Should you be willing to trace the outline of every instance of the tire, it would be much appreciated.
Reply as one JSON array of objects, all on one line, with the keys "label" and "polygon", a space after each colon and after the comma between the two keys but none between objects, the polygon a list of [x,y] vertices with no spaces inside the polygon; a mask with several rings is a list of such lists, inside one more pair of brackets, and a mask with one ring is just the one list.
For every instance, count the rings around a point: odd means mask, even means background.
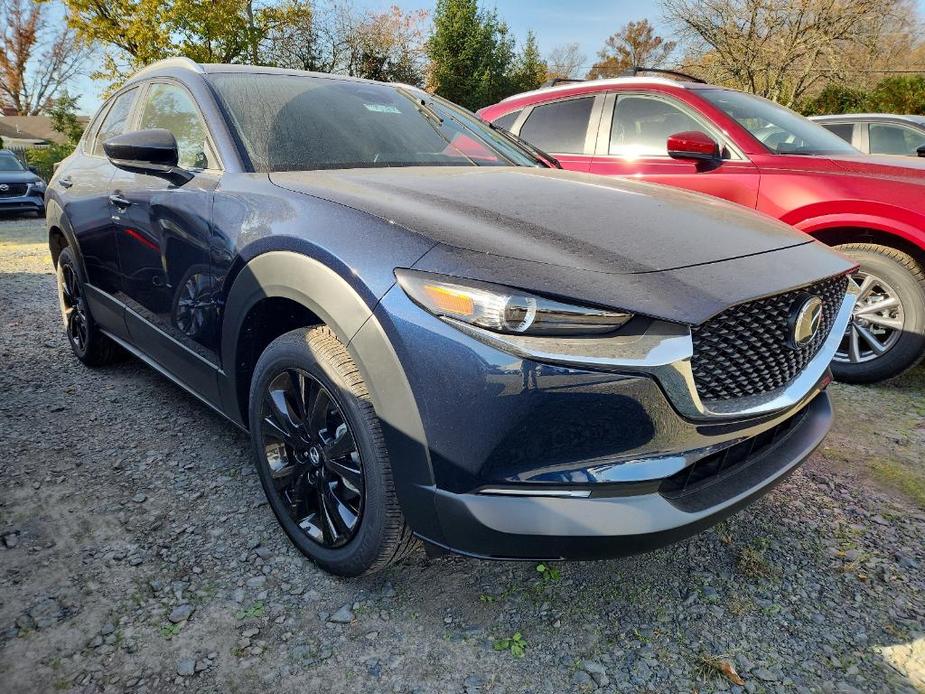
[{"label": "tire", "polygon": [[[390,460],[384,443],[380,423],[370,401],[366,386],[348,351],[329,328],[323,326],[293,330],[274,340],[262,353],[254,370],[249,399],[249,421],[255,462],[269,504],[288,537],[300,551],[329,573],[352,577],[381,570],[407,555],[416,543],[400,509],[394,488]],[[347,527],[352,513],[357,523],[346,530],[324,520],[340,518],[340,524]],[[339,441],[351,452],[335,461]],[[348,467],[353,469],[348,477],[337,474]],[[317,411],[326,413],[318,418],[305,414]],[[327,513],[333,507],[344,513]],[[359,470],[361,480],[357,483],[355,470]]]},{"label": "tire", "polygon": [[[847,244],[836,247],[859,264],[859,273],[854,277],[860,281],[869,280],[873,285],[869,295],[860,297],[848,332],[832,364],[833,376],[840,381],[850,383],[872,383],[895,377],[916,366],[925,356],[925,270],[909,255],[893,248],[878,244]],[[886,312],[864,314],[864,308],[875,302],[881,302],[889,298],[898,299],[898,306]],[[883,332],[876,336],[882,355],[872,348],[872,344],[859,330],[866,331],[878,330]],[[859,335],[853,353],[850,342],[852,332]],[[884,318],[895,326],[885,328]]]},{"label": "tire", "polygon": [[113,341],[101,332],[94,320],[85,299],[84,282],[79,265],[70,247],[64,247],[59,256],[57,266],[57,279],[59,303],[66,334],[72,350],[79,360],[89,367],[101,367],[118,361],[125,357],[125,352]]}]

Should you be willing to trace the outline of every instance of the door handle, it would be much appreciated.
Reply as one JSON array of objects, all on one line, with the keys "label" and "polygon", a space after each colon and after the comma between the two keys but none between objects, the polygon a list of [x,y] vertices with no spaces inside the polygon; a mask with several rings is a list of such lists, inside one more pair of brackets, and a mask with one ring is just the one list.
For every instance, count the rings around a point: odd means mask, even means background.
[{"label": "door handle", "polygon": [[58,180],[58,183],[65,189],[69,188],[73,186],[73,182],[69,176],[68,177],[64,177]]},{"label": "door handle", "polygon": [[110,202],[119,209],[123,211],[133,204],[132,202],[117,194],[113,194],[109,196]]}]

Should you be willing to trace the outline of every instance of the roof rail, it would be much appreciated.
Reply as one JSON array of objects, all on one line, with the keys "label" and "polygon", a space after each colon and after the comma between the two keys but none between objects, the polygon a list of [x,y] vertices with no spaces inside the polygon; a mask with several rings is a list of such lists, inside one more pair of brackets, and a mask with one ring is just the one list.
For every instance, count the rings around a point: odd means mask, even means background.
[{"label": "roof rail", "polygon": [[578,83],[587,81],[587,80],[580,78],[554,77],[546,81],[542,84],[540,88],[546,88],[554,86],[561,84],[570,83]]},{"label": "roof rail", "polygon": [[147,65],[133,75],[133,77],[137,77],[154,70],[167,67],[173,67],[186,69],[201,74],[205,72],[201,65],[187,57],[172,57],[159,60]]},{"label": "roof rail", "polygon": [[672,76],[697,83],[704,84],[708,83],[704,80],[699,78],[679,71],[664,69],[652,68],[648,68],[640,66],[635,66],[624,71],[621,76],[633,77],[637,76],[639,72],[662,74]]}]

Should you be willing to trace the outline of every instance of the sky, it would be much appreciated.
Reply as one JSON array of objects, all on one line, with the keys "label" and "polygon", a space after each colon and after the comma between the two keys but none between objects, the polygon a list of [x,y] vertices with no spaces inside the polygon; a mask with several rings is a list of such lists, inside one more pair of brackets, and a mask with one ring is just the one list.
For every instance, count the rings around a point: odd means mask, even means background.
[{"label": "sky", "polygon": [[[661,18],[660,3],[620,0],[482,0],[482,7],[495,8],[521,44],[529,29],[535,32],[541,52],[544,56],[557,45],[578,42],[589,68],[607,37],[619,30],[627,22],[647,18],[666,37],[672,33]],[[381,11],[396,3],[405,11],[423,9],[433,11],[435,0],[353,0],[354,8]],[[99,107],[101,85],[87,78],[81,78],[72,91],[80,95],[79,109],[82,113],[91,114]],[[925,15],[925,0],[916,0],[921,12]]]}]

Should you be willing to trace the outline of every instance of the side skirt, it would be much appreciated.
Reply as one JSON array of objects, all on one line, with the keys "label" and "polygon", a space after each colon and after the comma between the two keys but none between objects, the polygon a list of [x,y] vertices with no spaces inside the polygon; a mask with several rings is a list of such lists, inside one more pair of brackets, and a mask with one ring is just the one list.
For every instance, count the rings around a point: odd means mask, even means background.
[{"label": "side skirt", "polygon": [[101,328],[102,332],[115,342],[141,361],[198,399],[235,426],[237,428],[247,433],[247,429],[239,424],[225,413],[220,407],[210,401],[163,367],[139,349],[107,330]]}]

